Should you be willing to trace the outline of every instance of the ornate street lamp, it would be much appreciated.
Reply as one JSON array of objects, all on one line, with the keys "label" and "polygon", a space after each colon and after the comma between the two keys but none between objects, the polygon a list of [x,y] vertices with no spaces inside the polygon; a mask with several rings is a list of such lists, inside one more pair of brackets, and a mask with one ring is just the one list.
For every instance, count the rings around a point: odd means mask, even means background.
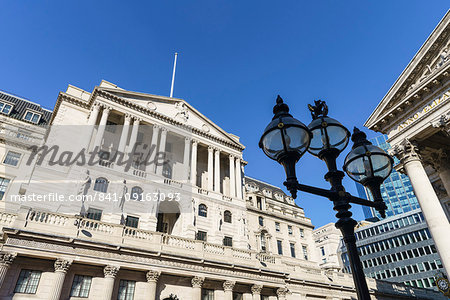
[{"label": "ornate street lamp", "polygon": [[[266,128],[260,140],[259,145],[267,156],[284,166],[286,173],[286,180],[284,184],[295,199],[298,191],[307,192],[329,198],[334,204],[337,219],[336,227],[341,230],[348,252],[349,259],[358,299],[363,300],[370,300],[370,296],[362,267],[357,250],[354,228],[357,223],[351,216],[350,203],[373,207],[379,211],[384,218],[386,206],[381,196],[380,187],[381,183],[388,177],[392,170],[393,160],[388,154],[368,141],[364,133],[355,128],[351,138],[354,143],[352,150],[345,159],[344,169],[350,178],[364,185],[371,191],[374,201],[358,198],[346,192],[341,182],[345,174],[336,168],[336,160],[339,155],[348,145],[350,133],[340,122],[327,116],[328,110],[326,103],[320,100],[316,101],[314,106],[308,104],[313,120],[307,127],[289,114],[289,108],[283,101],[278,95],[273,111],[275,116]],[[298,182],[295,171],[295,165],[306,151],[316,156],[325,162],[328,168],[325,178],[331,185],[330,190],[305,185]]]}]

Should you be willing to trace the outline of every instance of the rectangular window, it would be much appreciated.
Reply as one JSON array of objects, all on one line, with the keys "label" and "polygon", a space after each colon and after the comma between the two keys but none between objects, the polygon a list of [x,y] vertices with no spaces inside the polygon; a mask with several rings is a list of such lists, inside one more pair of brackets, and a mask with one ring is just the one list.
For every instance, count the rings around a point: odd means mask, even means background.
[{"label": "rectangular window", "polygon": [[283,255],[282,242],[281,240],[277,240],[277,245],[278,253],[279,255]]},{"label": "rectangular window", "polygon": [[41,115],[30,111],[27,111],[24,116],[23,119],[30,122],[37,124],[39,122]]},{"label": "rectangular window", "polygon": [[202,241],[206,241],[207,239],[207,232],[202,231],[198,231],[196,235],[196,239]]},{"label": "rectangular window", "polygon": [[201,299],[204,300],[214,300],[214,290],[208,289],[202,289],[202,295]]},{"label": "rectangular window", "polygon": [[9,165],[13,166],[17,166],[20,158],[21,156],[21,154],[17,152],[9,151],[8,152],[3,161],[3,163]]},{"label": "rectangular window", "polygon": [[102,214],[102,210],[93,208],[89,208],[87,211],[87,218],[90,219],[100,221],[101,219]]},{"label": "rectangular window", "polygon": [[120,280],[119,285],[118,298],[116,299],[121,300],[132,300],[134,299],[135,283],[137,282],[133,281],[125,280]]},{"label": "rectangular window", "polygon": [[262,210],[262,198],[257,196],[257,208]]},{"label": "rectangular window", "polygon": [[233,245],[232,241],[232,237],[226,236],[225,236],[223,240],[223,245],[225,246],[232,247]]},{"label": "rectangular window", "polygon": [[10,111],[11,113],[12,105],[6,103],[0,102],[0,112],[4,114],[9,115]]},{"label": "rectangular window", "polygon": [[11,180],[1,177],[0,178],[0,200],[2,200],[4,196],[4,195],[6,192],[7,187],[10,181]]},{"label": "rectangular window", "polygon": [[235,292],[233,292],[233,300],[243,300],[243,293]]},{"label": "rectangular window", "polygon": [[307,246],[303,245],[302,246],[302,250],[304,259],[307,260],[308,260],[308,253]]},{"label": "rectangular window", "polygon": [[300,228],[300,237],[303,238],[304,238],[304,229]]},{"label": "rectangular window", "polygon": [[321,247],[320,248],[322,257],[323,256],[325,256],[325,250],[323,246]]},{"label": "rectangular window", "polygon": [[139,218],[137,217],[127,216],[125,222],[125,226],[130,227],[138,228]]},{"label": "rectangular window", "polygon": [[276,232],[280,232],[280,223],[279,222],[275,222],[275,226]]},{"label": "rectangular window", "polygon": [[39,282],[41,275],[42,271],[36,271],[23,269],[20,273],[14,292],[17,293],[34,294],[36,293]]},{"label": "rectangular window", "polygon": [[107,121],[106,124],[105,130],[112,133],[115,133],[117,124],[111,121]]},{"label": "rectangular window", "polygon": [[291,225],[288,225],[288,234],[291,235],[293,234],[293,230]]},{"label": "rectangular window", "polygon": [[70,294],[71,297],[75,297],[88,298],[91,284],[92,278],[91,276],[75,275],[73,281]]},{"label": "rectangular window", "polygon": [[290,247],[291,257],[295,258],[296,257],[295,254],[295,245],[294,243],[290,243]]}]

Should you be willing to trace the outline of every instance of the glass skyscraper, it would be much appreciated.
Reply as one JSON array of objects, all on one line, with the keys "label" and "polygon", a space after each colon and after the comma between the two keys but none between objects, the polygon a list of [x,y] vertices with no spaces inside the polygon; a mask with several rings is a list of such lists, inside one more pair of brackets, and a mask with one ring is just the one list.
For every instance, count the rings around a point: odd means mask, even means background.
[{"label": "glass skyscraper", "polygon": [[[388,217],[401,214],[415,209],[420,208],[411,184],[409,178],[405,175],[393,170],[391,174],[383,183],[380,188],[382,196],[387,206],[386,216]],[[387,152],[390,147],[389,143],[387,143],[387,135],[381,135],[370,140],[373,144],[381,148]],[[380,214],[373,208],[363,206],[363,212],[366,219],[371,219],[376,217],[381,219]],[[366,199],[373,200],[372,196],[366,188],[357,183],[356,185],[359,196]],[[394,157],[394,165],[400,162]]]}]

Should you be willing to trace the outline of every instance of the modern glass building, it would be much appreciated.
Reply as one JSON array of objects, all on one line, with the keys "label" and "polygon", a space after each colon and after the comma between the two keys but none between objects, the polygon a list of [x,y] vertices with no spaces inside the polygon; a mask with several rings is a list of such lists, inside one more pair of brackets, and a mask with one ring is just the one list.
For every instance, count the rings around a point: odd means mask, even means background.
[{"label": "modern glass building", "polygon": [[[388,217],[411,211],[420,207],[408,177],[405,175],[393,170],[391,174],[383,183],[380,188],[384,200],[388,208],[385,215]],[[387,135],[381,135],[370,140],[373,144],[381,148],[387,152],[390,147],[389,143],[387,143]],[[366,219],[381,218],[378,212],[373,208],[363,206],[364,215]],[[359,196],[366,199],[373,200],[372,196],[366,188],[357,183],[356,185]],[[394,157],[394,164],[398,163],[398,159]]]},{"label": "modern glass building", "polygon": [[[436,247],[428,229],[422,213],[419,208],[415,210],[391,217],[359,228],[355,230],[357,248],[364,270],[365,275],[369,277],[394,282],[402,282],[408,285],[423,288],[435,288],[435,277],[440,273],[444,271],[442,263],[436,249]],[[337,254],[342,258],[343,272],[351,273],[347,250],[342,240]]]}]

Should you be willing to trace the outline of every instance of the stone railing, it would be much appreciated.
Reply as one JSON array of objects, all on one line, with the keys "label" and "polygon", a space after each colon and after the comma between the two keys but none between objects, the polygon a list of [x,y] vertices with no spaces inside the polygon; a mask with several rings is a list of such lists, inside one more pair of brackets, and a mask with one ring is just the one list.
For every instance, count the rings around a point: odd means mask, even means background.
[{"label": "stone railing", "polygon": [[132,169],[131,174],[138,177],[145,178],[147,177],[147,173],[145,171],[133,168]]},{"label": "stone railing", "polygon": [[13,224],[17,217],[17,215],[5,212],[0,212],[0,225],[7,227]]},{"label": "stone railing", "polygon": [[163,182],[164,182],[164,184],[177,187],[180,188],[184,187],[183,186],[183,183],[172,179],[166,178],[165,178]]},{"label": "stone railing", "polygon": [[99,165],[103,167],[110,168],[110,169],[114,168],[114,162],[107,160],[100,159],[98,162]]},{"label": "stone railing", "polygon": [[37,211],[33,210],[30,210],[27,216],[27,217],[26,221],[32,223],[41,223],[50,225],[57,226],[65,227],[69,223],[70,217],[61,214],[46,212]]},{"label": "stone railing", "polygon": [[270,255],[266,253],[258,253],[257,255],[256,253],[256,258],[261,262],[275,264],[276,262],[276,261],[275,257]]}]

